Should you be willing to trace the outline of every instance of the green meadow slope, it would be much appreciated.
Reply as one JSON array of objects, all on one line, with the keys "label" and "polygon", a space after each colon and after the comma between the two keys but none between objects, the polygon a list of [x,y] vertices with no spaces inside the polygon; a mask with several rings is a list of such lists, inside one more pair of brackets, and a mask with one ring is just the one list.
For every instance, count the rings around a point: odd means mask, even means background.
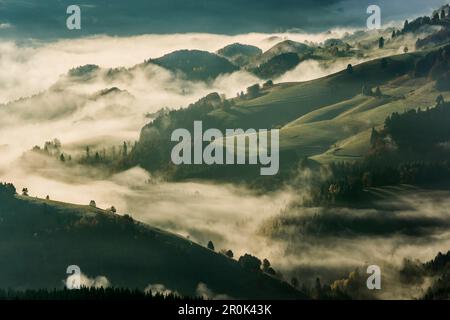
[{"label": "green meadow slope", "polygon": [[[246,96],[225,101],[223,106],[208,106],[204,101],[200,104],[194,104],[185,110],[173,112],[144,127],[141,133],[140,140],[132,154],[132,163],[140,165],[151,170],[157,169],[157,166],[149,167],[148,157],[158,152],[162,163],[170,154],[170,134],[174,128],[191,128],[193,120],[203,120],[203,129],[210,127],[221,128],[250,128],[261,129],[280,128],[280,143],[281,151],[297,155],[293,158],[309,157],[321,163],[361,159],[369,147],[370,133],[372,128],[381,126],[387,117],[394,112],[402,113],[407,110],[413,108],[434,106],[436,97],[441,93],[445,98],[450,96],[448,91],[438,91],[435,87],[435,81],[426,76],[416,74],[417,65],[431,54],[436,53],[438,49],[398,55],[386,58],[373,60],[316,80],[298,83],[283,83],[263,87],[257,97]],[[363,86],[374,89],[380,87],[381,95],[362,95]],[[165,141],[169,142],[165,147],[156,147]]]},{"label": "green meadow slope", "polygon": [[303,294],[287,284],[260,271],[250,271],[242,267],[237,261],[203,247],[187,239],[135,221],[128,217],[119,215],[93,207],[76,205],[21,196],[10,198],[1,198],[0,208],[0,287],[18,289],[61,288],[66,277],[66,268],[70,265],[79,265],[83,273],[92,278],[99,276],[106,276],[113,286],[144,289],[151,284],[162,284],[168,288],[184,295],[195,296],[198,284],[203,283],[216,294],[224,294],[234,298],[255,299],[283,299],[306,298]]},{"label": "green meadow slope", "polygon": [[[434,106],[436,97],[442,93],[444,97],[449,96],[448,92],[439,92],[434,87],[434,83],[424,79],[416,79],[405,76],[402,83],[388,82],[380,86],[383,96],[379,97],[367,97],[360,94],[348,100],[316,110],[291,122],[282,128],[281,133],[282,140],[281,144],[282,148],[290,148],[304,151],[305,156],[315,156],[314,159],[326,162],[344,160],[349,157],[355,159],[363,155],[369,146],[371,128],[380,126],[388,116],[394,112],[401,113],[410,109],[430,107]],[[312,147],[315,154],[311,154],[307,149]]]},{"label": "green meadow slope", "polygon": [[[236,106],[229,111],[231,121],[237,120],[244,125],[250,126],[254,124],[267,127],[286,124],[313,111],[353,98],[360,93],[364,84],[370,87],[379,86],[406,74],[412,70],[420,54],[407,54],[388,58],[388,67],[383,68],[380,59],[354,66],[351,74],[345,70],[319,79],[300,83],[286,83],[275,86],[262,96],[253,99],[237,101]],[[241,119],[236,119],[235,114],[239,114]]]}]

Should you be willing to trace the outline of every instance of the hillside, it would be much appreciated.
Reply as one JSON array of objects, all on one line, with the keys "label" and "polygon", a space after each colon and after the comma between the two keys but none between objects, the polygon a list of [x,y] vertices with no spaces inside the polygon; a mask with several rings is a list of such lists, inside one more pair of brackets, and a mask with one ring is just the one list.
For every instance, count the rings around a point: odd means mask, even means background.
[{"label": "hillside", "polygon": [[180,50],[168,54],[156,59],[149,60],[148,63],[152,63],[165,68],[173,72],[181,72],[188,80],[200,80],[205,81],[214,79],[222,74],[231,73],[238,70],[236,66],[226,59],[215,54],[204,51],[196,50]]},{"label": "hillside", "polygon": [[450,250],[445,253],[439,252],[434,258],[424,263],[420,261],[416,260],[405,259],[402,269],[400,271],[400,275],[402,282],[410,284],[421,284],[425,283],[426,279],[431,279],[430,284],[421,298],[423,300],[448,300],[450,296]]},{"label": "hillside", "polygon": [[299,57],[296,53],[284,53],[271,58],[267,62],[263,63],[258,67],[251,71],[261,79],[269,79],[276,78],[293,69],[298,65],[301,61]]},{"label": "hillside", "polygon": [[295,53],[303,58],[313,53],[314,52],[314,48],[302,43],[290,40],[286,40],[277,44],[262,54],[258,61],[260,63],[264,63],[277,56],[281,54],[288,53]]},{"label": "hillside", "polygon": [[261,49],[255,46],[237,43],[236,43],[225,46],[224,48],[217,50],[217,54],[227,58],[235,64],[235,65],[242,66],[249,64],[252,60],[262,54],[263,52]]},{"label": "hillside", "polygon": [[151,284],[161,284],[181,294],[195,296],[198,284],[203,283],[216,294],[225,294],[233,298],[258,299],[276,298],[282,299],[305,298],[302,294],[286,284],[259,271],[250,271],[244,268],[236,261],[198,245],[189,240],[135,221],[128,216],[122,216],[90,206],[83,206],[22,196],[13,197],[0,192],[0,255],[5,262],[0,265],[0,282],[4,288],[11,288],[20,290],[30,288],[61,288],[66,277],[65,271],[68,266],[75,264],[80,266],[83,273],[90,277],[105,276],[113,286],[119,287],[144,289]]},{"label": "hillside", "polygon": [[[124,116],[129,115],[136,102],[135,97],[125,90],[122,90],[116,87],[107,88],[88,94],[80,93],[68,87],[63,89],[59,88],[61,84],[57,83],[46,91],[35,95],[0,105],[0,123],[5,126],[14,123],[15,118],[20,119],[23,123],[41,121],[41,122],[52,121],[73,116],[78,117],[77,120],[82,121],[98,118],[106,119],[117,116]],[[14,118],[5,115],[14,114]],[[83,78],[78,81],[87,81]],[[88,76],[85,73],[83,77]]]},{"label": "hillside", "polygon": [[[141,301],[152,316],[159,300],[180,316],[214,317],[207,300],[250,301],[247,307],[227,310],[231,313],[255,313],[247,308],[254,301],[291,300],[405,300],[450,299],[450,71],[450,5],[432,7],[420,1],[382,6],[382,26],[378,28],[378,7],[347,1],[266,1],[239,6],[231,2],[187,2],[185,8],[168,3],[171,14],[149,19],[149,12],[162,12],[156,0],[139,9],[119,10],[116,1],[90,20],[88,16],[99,8],[80,4],[83,28],[75,32],[79,12],[67,13],[67,27],[41,38],[21,37],[25,26],[17,9],[0,22],[0,63],[3,73],[0,83],[0,300],[88,300]],[[56,21],[51,13],[45,20],[32,22],[36,29]],[[157,31],[160,20],[179,23]],[[181,19],[200,11],[201,20]],[[71,290],[76,280],[80,268],[80,290]],[[32,11],[40,6],[22,5],[25,0],[16,6]],[[224,27],[224,32],[215,32],[210,24]],[[116,32],[106,25],[123,26]],[[242,31],[226,32],[231,27]]]},{"label": "hillside", "polygon": [[[266,87],[260,90],[256,97],[249,95],[233,99],[219,106],[200,104],[193,104],[188,108],[167,114],[144,127],[138,144],[132,153],[131,163],[140,165],[151,170],[158,169],[158,164],[168,163],[171,145],[161,141],[170,141],[170,135],[174,128],[191,128],[194,120],[203,120],[204,129],[210,127],[222,129],[227,128],[281,128],[280,136],[281,152],[296,154],[294,158],[285,155],[281,157],[282,167],[289,167],[289,159],[296,161],[302,157],[314,157],[315,161],[331,161],[336,153],[336,159],[358,159],[369,146],[368,139],[367,130],[382,124],[388,115],[396,111],[401,112],[408,109],[433,105],[439,92],[427,78],[428,72],[415,76],[415,72],[429,59],[427,50],[422,52],[405,54],[370,61],[319,79],[298,83],[284,83]],[[363,87],[372,88],[380,87],[382,94],[378,96],[361,94]],[[425,69],[429,71],[433,64],[425,63]],[[326,152],[326,157],[319,158]]]}]

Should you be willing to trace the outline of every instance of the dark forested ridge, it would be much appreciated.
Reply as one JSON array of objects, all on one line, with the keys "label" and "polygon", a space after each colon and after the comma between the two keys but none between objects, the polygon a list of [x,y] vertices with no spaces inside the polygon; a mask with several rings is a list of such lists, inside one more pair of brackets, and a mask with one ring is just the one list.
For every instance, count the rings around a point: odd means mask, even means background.
[{"label": "dark forested ridge", "polygon": [[365,188],[393,185],[406,184],[425,186],[432,186],[449,187],[450,175],[450,149],[448,145],[450,141],[450,103],[443,102],[441,95],[437,100],[437,105],[433,108],[411,110],[403,114],[395,113],[387,118],[383,129],[378,131],[373,128],[371,139],[371,147],[364,161],[357,163],[334,163],[329,165],[330,175],[317,191],[314,198],[319,202],[321,198],[328,201],[343,200],[356,200],[363,197]]},{"label": "dark forested ridge", "polygon": [[161,302],[190,301],[197,301],[202,299],[198,297],[196,298],[181,297],[171,293],[163,294],[151,291],[131,290],[127,288],[105,288],[84,287],[75,290],[61,289],[49,289],[27,290],[8,290],[0,289],[0,300],[11,300],[16,301],[25,300],[29,301],[36,300],[42,301],[43,300],[56,300],[60,301],[69,300],[98,301],[118,300],[123,301],[131,300],[136,301]]},{"label": "dark forested ridge", "polygon": [[437,106],[434,108],[423,110],[422,109],[412,110],[402,114],[394,113],[385,121],[385,130],[382,136],[375,138],[374,144],[380,143],[379,139],[383,137],[391,137],[399,151],[405,153],[409,152],[414,153],[417,157],[421,154],[425,156],[437,157],[439,152],[444,156],[448,156],[450,149],[447,145],[450,141],[450,103],[444,101],[441,96],[437,98],[438,102]]},{"label": "dark forested ridge", "polygon": [[180,50],[156,59],[149,60],[148,63],[152,63],[163,67],[174,72],[181,72],[187,79],[200,81],[199,80],[205,81],[213,80],[222,74],[231,73],[239,69],[228,60],[215,54],[204,51],[196,50]]},{"label": "dark forested ridge", "polygon": [[427,278],[431,280],[431,284],[425,291],[421,298],[424,300],[448,300],[450,297],[450,250],[446,253],[439,252],[433,259],[423,263],[417,260],[405,259],[403,263],[403,267],[400,271],[400,276],[403,283],[416,284],[423,284]]},{"label": "dark forested ridge", "polygon": [[235,298],[253,298],[257,299],[272,298],[284,299],[305,298],[304,294],[287,283],[268,274],[261,270],[250,270],[237,261],[225,255],[199,245],[187,239],[138,222],[128,215],[121,216],[112,211],[105,211],[95,207],[95,201],[89,206],[82,206],[16,195],[14,187],[9,184],[1,184],[0,189],[0,255],[5,263],[0,264],[0,283],[2,288],[37,289],[50,288],[62,288],[68,265],[78,265],[87,277],[105,276],[113,286],[120,288],[137,288],[143,290],[152,284],[161,284],[180,294],[195,297],[198,284],[203,283],[213,292]]}]

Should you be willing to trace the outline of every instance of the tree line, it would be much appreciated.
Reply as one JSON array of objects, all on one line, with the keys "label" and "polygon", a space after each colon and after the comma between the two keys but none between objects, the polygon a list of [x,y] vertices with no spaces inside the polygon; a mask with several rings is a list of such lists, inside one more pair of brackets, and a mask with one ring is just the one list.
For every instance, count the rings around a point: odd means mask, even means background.
[{"label": "tree line", "polygon": [[187,301],[202,300],[202,297],[189,298],[170,293],[168,294],[164,294],[147,290],[143,291],[135,289],[135,290],[124,288],[105,288],[83,287],[78,290],[70,290],[66,288],[60,289],[52,289],[14,290],[10,289],[8,290],[0,289],[0,300],[140,300],[160,302],[181,301]]}]

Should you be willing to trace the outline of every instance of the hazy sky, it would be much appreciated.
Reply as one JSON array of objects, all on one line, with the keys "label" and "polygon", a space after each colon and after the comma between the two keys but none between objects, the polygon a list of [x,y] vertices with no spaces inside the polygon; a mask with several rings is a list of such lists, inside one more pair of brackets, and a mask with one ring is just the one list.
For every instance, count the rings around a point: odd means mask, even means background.
[{"label": "hazy sky", "polygon": [[[321,31],[336,27],[363,27],[367,18],[366,10],[369,4],[377,4],[382,8],[383,24],[395,20],[400,20],[422,14],[429,14],[433,9],[447,2],[443,0],[244,0],[105,0],[0,0],[0,38],[36,38],[41,39],[83,36],[97,34],[120,35],[130,35],[154,33],[171,33],[202,32],[228,34],[255,32],[273,32],[299,28],[305,31]],[[70,31],[66,29],[66,7],[77,3],[82,9],[82,31]]]}]

